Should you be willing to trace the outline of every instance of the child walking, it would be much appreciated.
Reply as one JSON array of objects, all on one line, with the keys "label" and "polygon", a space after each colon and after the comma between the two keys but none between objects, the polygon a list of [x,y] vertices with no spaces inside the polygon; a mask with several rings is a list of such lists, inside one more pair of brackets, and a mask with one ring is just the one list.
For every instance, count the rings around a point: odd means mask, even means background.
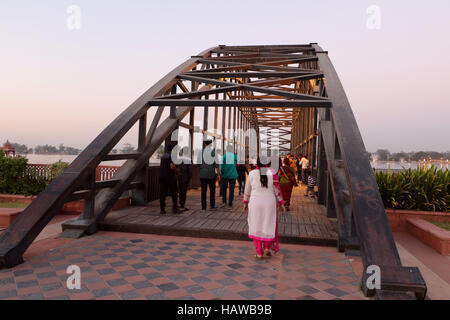
[{"label": "child walking", "polygon": [[311,168],[306,170],[307,180],[307,187],[305,197],[308,197],[310,192],[311,192],[311,198],[315,198],[315,195],[314,188],[316,184],[316,182],[312,174]]}]

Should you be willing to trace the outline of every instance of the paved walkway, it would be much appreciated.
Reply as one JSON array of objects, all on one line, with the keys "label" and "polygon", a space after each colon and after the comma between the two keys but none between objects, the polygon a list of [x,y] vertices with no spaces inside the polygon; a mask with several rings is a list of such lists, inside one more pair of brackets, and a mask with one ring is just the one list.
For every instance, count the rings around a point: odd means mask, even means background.
[{"label": "paved walkway", "polygon": [[395,232],[394,236],[401,260],[404,266],[417,266],[426,282],[428,290],[427,293],[427,299],[436,300],[450,300],[450,256],[444,256],[440,254],[432,248],[426,245],[408,233],[404,232]]},{"label": "paved walkway", "polygon": [[[12,269],[0,271],[0,299],[202,299],[365,299],[359,289],[359,281],[350,260],[334,248],[293,245],[281,245],[281,251],[273,257],[260,261],[253,258],[253,247],[250,241],[238,241],[105,232],[100,232],[92,236],[76,240],[51,237],[34,243],[25,256],[26,262]],[[81,269],[82,290],[70,290],[65,286],[69,275],[65,272],[69,265],[78,265]]]},{"label": "paved walkway", "polygon": [[[186,206],[190,210],[181,214],[171,215],[171,198],[165,199],[168,206],[166,215],[160,215],[159,200],[151,202],[146,207],[131,207],[110,213],[100,227],[104,230],[113,231],[174,235],[243,240],[247,239],[248,226],[247,221],[247,212],[243,211],[241,195],[236,197],[232,208],[224,208],[213,211],[201,212],[200,190],[192,190],[188,193]],[[284,214],[279,214],[279,231],[280,241],[287,243],[314,244],[336,246],[337,235],[333,220],[327,218],[325,207],[318,205],[316,200],[304,197],[305,187],[299,187],[294,189],[291,206],[291,211]],[[221,199],[217,194],[216,205],[221,205]]]},{"label": "paved walkway", "polygon": [[[25,263],[9,270],[0,270],[0,299],[221,299],[365,299],[359,289],[359,282],[362,272],[361,258],[355,257],[346,257],[334,248],[288,244],[282,244],[280,253],[269,259],[258,261],[253,258],[253,248],[250,240],[240,241],[110,232],[100,232],[95,235],[76,240],[59,238],[61,223],[74,217],[58,215],[51,221],[24,255]],[[444,257],[405,233],[394,233],[402,263],[406,266],[418,266],[428,285],[428,299],[450,299],[448,266],[450,262],[449,257]],[[315,206],[314,201],[303,197],[301,188],[294,192],[294,202],[299,206],[290,215],[302,220],[309,216],[333,224],[321,213],[305,210],[310,205]],[[69,290],[65,284],[69,276],[65,271],[69,265],[78,265],[81,269],[82,290]],[[240,202],[238,197],[239,204],[229,212],[214,212],[228,217],[239,210]],[[185,218],[193,216],[187,212]],[[192,208],[196,200],[191,200]],[[281,225],[287,221],[282,219]]]}]

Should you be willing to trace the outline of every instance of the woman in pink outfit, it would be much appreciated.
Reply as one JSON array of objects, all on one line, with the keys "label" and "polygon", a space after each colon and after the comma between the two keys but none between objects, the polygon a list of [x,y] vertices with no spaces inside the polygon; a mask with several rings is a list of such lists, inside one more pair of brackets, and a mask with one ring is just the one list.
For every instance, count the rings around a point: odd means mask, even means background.
[{"label": "woman in pink outfit", "polygon": [[253,239],[256,251],[256,257],[261,260],[264,255],[269,255],[271,249],[278,252],[277,233],[277,220],[278,206],[284,213],[283,201],[278,188],[274,185],[273,172],[258,159],[257,167],[251,171],[247,179],[244,195],[244,209],[248,211],[249,237]]},{"label": "woman in pink outfit", "polygon": [[[283,206],[284,202],[285,201],[282,201],[278,203],[276,210],[276,218],[277,216],[276,224],[275,239],[272,243],[271,247],[269,248],[276,254],[279,250],[278,226],[278,214],[279,210],[277,210],[281,207],[282,212],[285,212],[285,207]],[[277,199],[283,199],[282,193],[278,176],[277,171],[276,169],[270,168],[272,172],[273,176],[273,184],[274,186],[278,191]],[[266,251],[266,254],[270,253],[270,251]]]}]

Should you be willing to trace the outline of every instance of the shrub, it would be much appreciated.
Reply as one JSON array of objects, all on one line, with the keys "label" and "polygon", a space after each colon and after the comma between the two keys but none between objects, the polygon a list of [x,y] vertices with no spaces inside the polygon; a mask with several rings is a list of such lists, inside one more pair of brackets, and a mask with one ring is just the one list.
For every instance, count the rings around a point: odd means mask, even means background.
[{"label": "shrub", "polygon": [[20,194],[23,188],[24,183],[25,183],[23,175],[26,169],[27,165],[27,159],[22,157],[17,157],[13,158],[5,156],[4,152],[0,149],[0,193],[15,194]]},{"label": "shrub", "polygon": [[68,167],[68,163],[64,162],[63,163],[60,159],[58,162],[54,163],[50,166],[50,182],[56,178],[60,174]]},{"label": "shrub", "polygon": [[436,211],[449,212],[450,200],[450,173],[446,170],[440,170],[433,167],[429,169],[420,168],[416,170],[408,169],[398,173],[393,173],[379,172],[375,174],[381,196],[383,200],[385,207],[396,209],[430,211]]},{"label": "shrub", "polygon": [[28,162],[28,159],[21,157],[15,157],[13,158],[5,156],[2,150],[0,150],[0,193],[8,194],[27,195],[36,195],[42,192],[48,184],[62,172],[69,164],[60,161],[50,166],[50,179],[45,179],[38,176],[34,171],[35,169],[27,166]]}]

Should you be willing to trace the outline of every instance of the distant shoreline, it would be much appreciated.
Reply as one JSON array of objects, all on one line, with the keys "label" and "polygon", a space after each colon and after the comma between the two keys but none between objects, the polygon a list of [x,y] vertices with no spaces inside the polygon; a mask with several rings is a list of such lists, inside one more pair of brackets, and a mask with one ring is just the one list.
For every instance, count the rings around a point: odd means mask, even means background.
[{"label": "distant shoreline", "polygon": [[[30,154],[21,155],[28,159],[28,163],[33,164],[52,164],[56,162],[61,161],[69,163],[73,162],[78,155],[66,155]],[[404,168],[407,169],[416,169],[420,166],[423,166],[423,161],[422,163],[416,162],[412,162],[376,161],[372,161],[371,164],[372,168],[379,170],[400,170]],[[126,160],[117,160],[115,161],[105,161],[101,163],[101,165],[110,166],[121,166]],[[159,163],[160,160],[155,156],[151,158],[150,163]],[[439,168],[441,167],[440,163],[435,163],[434,166]],[[446,163],[444,160],[443,168],[446,168]]]}]

